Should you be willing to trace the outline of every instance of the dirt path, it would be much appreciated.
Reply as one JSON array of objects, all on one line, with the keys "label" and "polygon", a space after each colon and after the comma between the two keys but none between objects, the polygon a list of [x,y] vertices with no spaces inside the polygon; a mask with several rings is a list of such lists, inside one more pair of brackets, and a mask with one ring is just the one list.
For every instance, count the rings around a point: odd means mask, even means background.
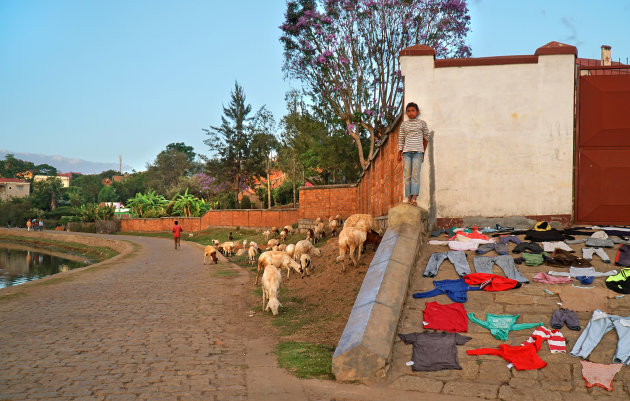
[{"label": "dirt path", "polygon": [[[102,267],[2,290],[0,296],[18,291],[22,296],[0,298],[0,400],[137,400],[334,400],[417,399],[417,392],[391,391],[387,387],[340,384],[331,381],[299,380],[277,367],[273,349],[276,339],[272,331],[249,317],[250,290],[248,271],[226,262],[206,266],[202,264],[202,247],[183,241],[181,251],[173,251],[171,241],[153,238],[113,236],[108,238],[129,240],[140,245],[140,250],[130,256],[104,263]],[[237,276],[216,275],[218,270],[237,271]],[[435,399],[458,399],[439,396]]]}]

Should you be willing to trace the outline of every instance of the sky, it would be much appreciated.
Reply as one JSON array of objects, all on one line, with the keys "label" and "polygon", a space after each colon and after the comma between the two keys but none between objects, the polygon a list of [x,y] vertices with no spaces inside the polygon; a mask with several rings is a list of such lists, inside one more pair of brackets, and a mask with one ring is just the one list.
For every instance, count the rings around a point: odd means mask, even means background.
[{"label": "sky", "polygon": [[[201,129],[220,124],[223,105],[227,105],[236,80],[242,87],[254,111],[264,105],[279,119],[286,113],[284,94],[300,83],[286,81],[282,72],[283,52],[279,38],[286,5],[286,0],[243,0],[232,2],[209,0],[108,0],[0,0],[0,149],[16,153],[35,153],[117,164],[121,154],[124,165],[139,171],[170,143],[183,142],[202,154],[210,155],[211,149],[203,143],[206,136]],[[602,2],[578,0],[468,0],[472,29],[467,39],[474,57],[529,54],[550,41],[557,41],[577,46],[579,57],[599,59],[601,44],[612,45],[613,60],[630,58],[630,39],[626,27],[630,17],[630,0],[610,0]]]}]

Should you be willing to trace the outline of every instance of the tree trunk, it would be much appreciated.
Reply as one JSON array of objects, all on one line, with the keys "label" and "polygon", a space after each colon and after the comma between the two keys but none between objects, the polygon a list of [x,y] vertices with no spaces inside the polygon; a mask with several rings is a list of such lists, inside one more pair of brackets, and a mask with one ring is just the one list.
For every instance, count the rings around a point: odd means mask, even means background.
[{"label": "tree trunk", "polygon": [[239,207],[239,202],[238,197],[239,193],[239,189],[240,173],[237,173],[236,178],[236,192],[235,205],[235,209],[238,209]]},{"label": "tree trunk", "polygon": [[56,194],[54,190],[53,189],[51,196],[51,202],[50,206],[52,212],[53,211],[56,209]]},{"label": "tree trunk", "polygon": [[360,164],[363,170],[366,167],[367,163],[364,157],[362,146],[358,133],[355,133],[350,131],[350,136],[354,139],[355,143],[357,146]]},{"label": "tree trunk", "polygon": [[293,208],[297,207],[296,206],[296,166],[295,153],[293,156],[293,171],[292,175],[293,191]]},{"label": "tree trunk", "polygon": [[270,168],[271,162],[269,158],[267,160],[267,182],[268,202],[268,209],[271,209],[271,200],[270,181]]}]

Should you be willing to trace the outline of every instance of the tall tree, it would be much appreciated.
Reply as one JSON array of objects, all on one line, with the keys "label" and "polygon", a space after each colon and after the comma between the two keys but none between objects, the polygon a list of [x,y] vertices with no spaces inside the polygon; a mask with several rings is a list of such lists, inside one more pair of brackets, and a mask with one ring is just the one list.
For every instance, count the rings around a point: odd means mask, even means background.
[{"label": "tall tree", "polygon": [[190,176],[194,171],[194,164],[190,159],[190,154],[185,148],[182,152],[178,146],[170,146],[178,144],[171,144],[157,155],[155,160],[152,164],[148,164],[146,174],[146,186],[155,190],[160,194],[165,195],[172,187],[176,186],[179,180],[183,177]]},{"label": "tall tree", "polygon": [[57,200],[61,197],[63,185],[60,179],[56,177],[48,177],[47,179],[33,183],[33,188],[31,196],[34,204],[42,209],[46,209],[52,211],[54,211],[57,205]]},{"label": "tall tree", "polygon": [[[348,134],[352,137],[357,148],[361,165],[365,166],[374,151],[375,140],[391,126],[402,109],[402,81],[398,53],[404,48],[418,44],[425,44],[435,48],[437,57],[470,57],[471,50],[465,43],[465,38],[469,30],[470,18],[465,0],[296,0],[288,2],[284,25],[280,27],[283,32],[281,39],[285,52],[284,70],[289,77],[296,78],[304,83],[313,101],[343,121]],[[369,133],[369,149],[366,160],[361,141],[361,129]]]},{"label": "tall tree", "polygon": [[181,142],[177,142],[179,143],[170,143],[170,144],[166,146],[166,151],[170,151],[172,150],[180,152],[186,154],[187,157],[190,163],[194,163],[196,155],[192,146],[188,146],[184,144],[186,143]]},{"label": "tall tree", "polygon": [[250,116],[252,109],[251,105],[247,104],[243,88],[236,82],[227,107],[223,106],[223,113],[220,126],[212,126],[208,129],[202,129],[209,137],[204,141],[217,156],[215,160],[210,163],[213,167],[212,175],[231,184],[236,197],[236,205],[238,209],[238,196],[242,189],[252,184],[256,176],[260,176],[264,168],[264,160],[268,155],[269,149],[273,148],[275,138],[273,132],[275,122],[271,113],[263,106],[254,116]]}]

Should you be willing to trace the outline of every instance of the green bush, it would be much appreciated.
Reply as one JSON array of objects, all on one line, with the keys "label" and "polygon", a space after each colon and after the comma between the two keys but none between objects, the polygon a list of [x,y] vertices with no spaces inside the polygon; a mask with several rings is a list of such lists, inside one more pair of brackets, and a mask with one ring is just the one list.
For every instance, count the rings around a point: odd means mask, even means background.
[{"label": "green bush", "polygon": [[247,196],[243,196],[242,200],[240,202],[240,208],[243,209],[250,209],[252,208],[252,204],[250,198]]}]

